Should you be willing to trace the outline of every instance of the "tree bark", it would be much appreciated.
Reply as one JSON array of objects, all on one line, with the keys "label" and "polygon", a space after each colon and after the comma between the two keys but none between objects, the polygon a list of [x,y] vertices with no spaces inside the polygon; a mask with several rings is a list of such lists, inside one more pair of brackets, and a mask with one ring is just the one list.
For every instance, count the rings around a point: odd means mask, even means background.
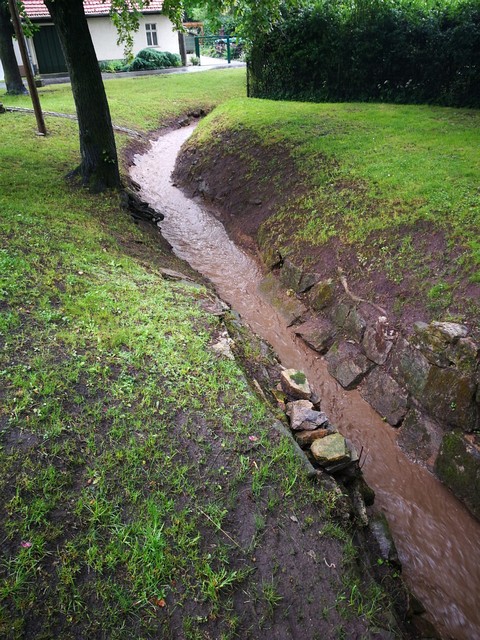
[{"label": "tree bark", "polygon": [[23,84],[15,54],[12,39],[14,33],[10,18],[10,13],[7,4],[0,0],[0,60],[3,66],[6,88],[8,94],[26,94],[27,90]]},{"label": "tree bark", "polygon": [[108,103],[96,55],[84,11],[83,0],[44,0],[57,30],[69,72],[79,125],[81,164],[75,172],[80,174],[84,183],[93,191],[98,192],[110,188],[121,188],[116,147]]}]

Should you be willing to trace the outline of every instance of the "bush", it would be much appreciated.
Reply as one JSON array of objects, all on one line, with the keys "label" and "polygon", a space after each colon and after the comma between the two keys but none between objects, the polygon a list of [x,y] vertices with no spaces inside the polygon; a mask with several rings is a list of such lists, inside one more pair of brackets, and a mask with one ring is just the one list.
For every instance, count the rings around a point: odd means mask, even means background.
[{"label": "bush", "polygon": [[103,61],[99,61],[99,65],[101,72],[114,73],[119,72],[125,70],[126,64],[124,60],[105,60]]},{"label": "bush", "polygon": [[311,7],[295,12],[284,12],[283,19],[268,35],[260,34],[254,38],[249,60],[249,78],[250,94],[259,97],[321,101],[384,101],[404,103],[433,103],[450,106],[480,107],[480,5],[477,0],[451,1],[438,4],[409,0],[399,0],[389,3],[378,0],[357,0],[351,3],[326,0]]},{"label": "bush", "polygon": [[126,70],[131,71],[137,71],[150,70],[181,66],[181,58],[176,54],[158,51],[154,49],[146,48],[138,53]]}]

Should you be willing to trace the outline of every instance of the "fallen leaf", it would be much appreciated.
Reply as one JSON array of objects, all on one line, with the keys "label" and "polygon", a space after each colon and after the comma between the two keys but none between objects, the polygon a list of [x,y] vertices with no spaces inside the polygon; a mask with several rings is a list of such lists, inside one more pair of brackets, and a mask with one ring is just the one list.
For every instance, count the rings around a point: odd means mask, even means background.
[{"label": "fallen leaf", "polygon": [[23,548],[30,548],[32,547],[32,543],[28,541],[21,541],[20,546]]}]

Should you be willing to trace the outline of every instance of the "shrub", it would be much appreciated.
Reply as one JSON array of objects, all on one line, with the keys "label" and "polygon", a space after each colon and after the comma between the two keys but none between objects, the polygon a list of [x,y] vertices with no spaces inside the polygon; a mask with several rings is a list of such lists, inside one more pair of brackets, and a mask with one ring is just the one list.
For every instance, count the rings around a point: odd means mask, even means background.
[{"label": "shrub", "polygon": [[154,49],[146,48],[138,53],[126,70],[133,71],[151,70],[172,67],[177,67],[181,65],[181,58],[176,54],[158,51]]},{"label": "shrub", "polygon": [[477,0],[452,0],[440,3],[403,0],[387,3],[380,0],[356,0],[344,3],[333,0],[325,0],[312,7],[284,13],[283,18],[268,35],[260,34],[254,37],[249,59],[249,83],[251,95],[258,97],[320,101],[383,101],[407,103],[433,103],[451,106],[480,107],[480,5]]}]

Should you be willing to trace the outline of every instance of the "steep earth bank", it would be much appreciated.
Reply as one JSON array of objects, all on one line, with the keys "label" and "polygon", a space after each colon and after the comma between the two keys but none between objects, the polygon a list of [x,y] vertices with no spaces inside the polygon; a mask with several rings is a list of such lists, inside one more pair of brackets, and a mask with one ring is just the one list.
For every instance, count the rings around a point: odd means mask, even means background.
[{"label": "steep earth bank", "polygon": [[[424,222],[393,230],[389,239],[389,255],[381,251],[384,244],[374,232],[362,246],[343,242],[341,232],[323,243],[312,244],[307,228],[301,241],[297,232],[303,222],[292,204],[301,196],[308,201],[309,185],[301,171],[297,171],[293,153],[284,146],[264,143],[246,130],[213,130],[210,136],[193,137],[186,145],[173,178],[191,196],[201,196],[213,204],[220,218],[234,238],[251,251],[258,252],[269,271],[263,288],[274,297],[279,284],[297,301],[291,320],[304,340],[326,358],[330,372],[345,389],[359,387],[364,397],[388,423],[399,429],[399,442],[410,457],[428,466],[466,505],[476,517],[480,518],[480,441],[478,436],[480,409],[479,372],[478,285],[472,283],[467,274],[460,278],[447,316],[420,292],[419,280],[442,272],[446,264],[458,260],[461,249],[450,246],[443,232]],[[411,240],[410,257],[400,262],[406,234]],[[402,274],[391,274],[390,254],[396,251],[396,267],[402,266]],[[335,185],[342,192],[362,190],[362,184]],[[363,185],[365,206],[369,205],[368,190]]]}]

